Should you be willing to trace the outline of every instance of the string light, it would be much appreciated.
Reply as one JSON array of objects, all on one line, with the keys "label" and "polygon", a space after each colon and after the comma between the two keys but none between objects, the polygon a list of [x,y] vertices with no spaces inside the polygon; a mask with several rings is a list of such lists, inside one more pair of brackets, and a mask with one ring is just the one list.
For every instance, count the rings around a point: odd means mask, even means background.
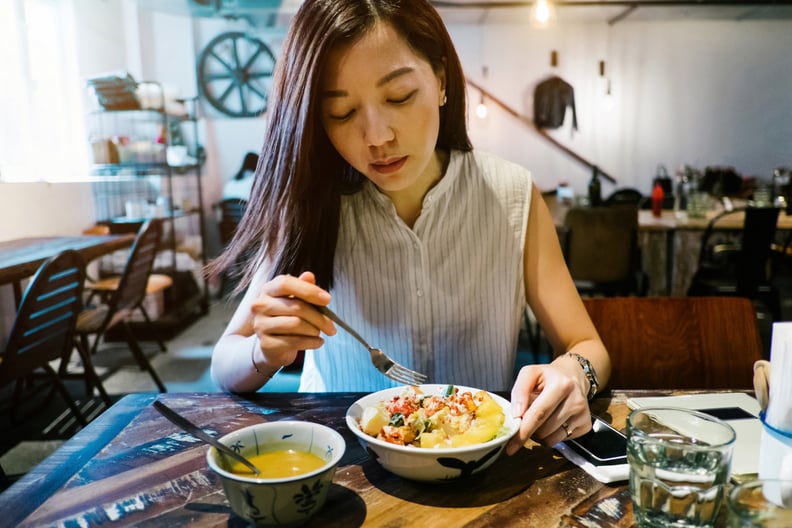
[{"label": "string light", "polygon": [[[476,108],[475,112],[477,117],[482,120],[487,118],[488,113],[488,109],[485,102],[485,95],[483,90],[480,90],[480,99],[479,103]],[[482,66],[482,82],[486,83],[488,72],[487,66]]]},{"label": "string light", "polygon": [[484,93],[482,91],[480,101],[476,108],[476,114],[478,118],[482,119],[486,119],[488,113],[488,109],[485,103]]},{"label": "string light", "polygon": [[536,27],[546,27],[552,25],[555,21],[556,14],[555,13],[555,6],[548,0],[535,0],[532,5],[530,11],[530,17],[532,25]]}]

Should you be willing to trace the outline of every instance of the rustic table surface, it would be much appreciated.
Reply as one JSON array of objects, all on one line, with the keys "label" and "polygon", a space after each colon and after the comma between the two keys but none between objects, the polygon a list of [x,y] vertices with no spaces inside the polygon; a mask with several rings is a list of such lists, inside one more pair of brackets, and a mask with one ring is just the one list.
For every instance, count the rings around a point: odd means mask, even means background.
[{"label": "rustic table surface", "polygon": [[[217,477],[208,470],[205,459],[207,447],[166,420],[150,404],[157,398],[217,436],[257,422],[297,419],[322,423],[342,433],[348,446],[338,468],[326,504],[308,524],[312,526],[371,527],[428,526],[633,527],[632,507],[626,482],[604,485],[560,456],[555,449],[532,444],[512,457],[503,456],[482,475],[464,482],[441,484],[411,482],[390,474],[369,457],[345,424],[345,411],[362,393],[259,393],[245,397],[221,393],[145,394],[127,395],[0,496],[1,525],[25,527],[56,526],[189,526],[194,527],[245,526],[245,522],[231,512]],[[671,391],[618,391],[592,401],[592,412],[624,431],[628,396],[665,395]]]}]

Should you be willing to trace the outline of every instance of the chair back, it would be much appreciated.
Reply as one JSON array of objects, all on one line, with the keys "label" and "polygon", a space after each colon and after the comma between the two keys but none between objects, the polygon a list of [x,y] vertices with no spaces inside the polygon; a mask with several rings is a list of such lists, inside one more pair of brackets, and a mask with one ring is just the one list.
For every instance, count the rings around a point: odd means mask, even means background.
[{"label": "chair back", "polygon": [[141,227],[131,248],[130,253],[119,281],[118,286],[108,303],[111,315],[126,310],[133,310],[142,302],[146,294],[147,283],[152,270],[162,232],[161,222],[153,219],[145,222]]},{"label": "chair back", "polygon": [[25,376],[48,362],[62,357],[74,344],[74,335],[76,320],[82,306],[82,295],[85,277],[85,264],[80,254],[73,250],[66,250],[43,263],[29,283],[16,314],[5,351],[0,358],[0,382],[5,382]]},{"label": "chair back", "polygon": [[247,206],[247,201],[243,199],[233,198],[228,198],[221,201],[219,205],[220,206],[221,216],[219,224],[221,242],[224,246],[230,242],[244,213]]},{"label": "chair back", "polygon": [[767,282],[767,270],[772,251],[771,247],[775,237],[779,212],[779,208],[771,207],[750,207],[745,210],[745,219],[741,241],[741,248],[738,260],[737,287],[739,293],[743,295],[751,295],[757,291],[759,285]]},{"label": "chair back", "polygon": [[622,188],[614,190],[604,201],[603,204],[608,206],[613,205],[626,205],[624,204],[639,206],[644,198],[643,194],[639,190],[632,188]]},{"label": "chair back", "polygon": [[607,298],[588,298],[583,301],[595,327],[610,355],[613,367],[609,387],[615,389],[752,389],[753,363],[762,357],[762,345],[753,305],[749,299],[737,297],[611,297]]},{"label": "chair back", "polygon": [[[772,252],[772,245],[776,232],[779,209],[774,207],[742,207],[719,213],[709,221],[702,238],[698,265],[699,269],[721,267],[728,273],[732,273],[735,284],[735,295],[754,298],[760,285],[767,283],[767,271]],[[742,212],[745,216],[741,233],[740,244],[736,251],[720,251],[721,256],[718,255],[718,250],[724,247],[717,242],[715,235],[719,222],[728,217]]]},{"label": "chair back", "polygon": [[621,205],[610,207],[573,207],[567,213],[564,221],[562,246],[568,267],[572,277],[580,289],[585,287],[583,283],[590,283],[590,288],[596,291],[612,289],[625,295],[629,293],[638,293],[637,277],[640,273],[640,255],[638,245],[638,208],[634,205]]}]

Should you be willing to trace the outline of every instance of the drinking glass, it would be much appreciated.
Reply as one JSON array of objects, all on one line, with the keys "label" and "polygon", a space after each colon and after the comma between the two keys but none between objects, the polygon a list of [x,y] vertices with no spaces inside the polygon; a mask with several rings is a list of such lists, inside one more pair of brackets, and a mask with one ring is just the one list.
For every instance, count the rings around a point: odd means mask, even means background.
[{"label": "drinking glass", "polygon": [[710,197],[706,192],[700,191],[694,191],[689,194],[687,202],[687,213],[689,218],[705,218],[709,207]]},{"label": "drinking glass", "polygon": [[735,487],[728,496],[729,524],[732,528],[752,528],[756,527],[777,528],[787,528],[792,526],[792,480],[768,479],[759,479],[745,482]]},{"label": "drinking glass", "polygon": [[724,494],[725,485],[728,481],[736,434],[733,428],[726,423],[705,413],[677,408],[648,408],[632,411],[627,421],[629,481],[636,525],[643,527],[678,528],[696,526],[713,528]]}]

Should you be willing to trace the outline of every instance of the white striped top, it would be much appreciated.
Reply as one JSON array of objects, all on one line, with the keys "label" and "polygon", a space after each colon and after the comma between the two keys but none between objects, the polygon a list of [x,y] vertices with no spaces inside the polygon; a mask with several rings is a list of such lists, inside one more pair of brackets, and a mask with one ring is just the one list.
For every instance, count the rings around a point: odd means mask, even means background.
[{"label": "white striped top", "polygon": [[[531,189],[531,173],[519,166],[486,153],[452,151],[445,176],[424,197],[420,216],[411,230],[397,215],[391,200],[368,181],[360,192],[342,198],[340,228],[334,264],[335,279],[330,306],[373,346],[380,348],[398,362],[428,375],[430,383],[465,385],[490,390],[508,390],[511,386],[521,314],[524,307],[523,252]],[[326,338],[323,348],[306,352],[300,391],[374,391],[397,385],[373,368],[367,350],[339,326],[337,335]]]}]

